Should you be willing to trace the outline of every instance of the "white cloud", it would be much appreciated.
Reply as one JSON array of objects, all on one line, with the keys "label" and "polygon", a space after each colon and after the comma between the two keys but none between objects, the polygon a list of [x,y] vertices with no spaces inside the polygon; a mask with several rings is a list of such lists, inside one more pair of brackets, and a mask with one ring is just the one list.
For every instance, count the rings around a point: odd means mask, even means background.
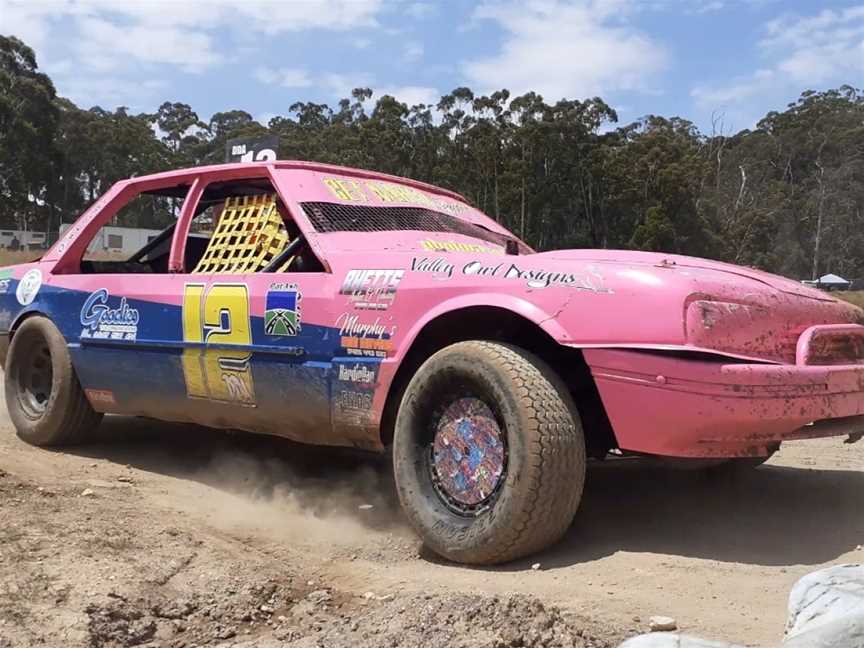
[{"label": "white cloud", "polygon": [[684,11],[691,14],[704,14],[722,10],[726,6],[724,0],[700,0],[695,2],[691,2],[689,7]]},{"label": "white cloud", "polygon": [[211,0],[207,4],[194,0],[157,1],[79,0],[0,0],[0,12],[3,16],[3,32],[17,35],[33,46],[42,47],[55,23],[63,17],[72,20],[78,42],[77,50],[84,65],[99,70],[137,63],[177,66],[186,71],[197,71],[219,63],[225,58],[215,47],[214,43],[240,24],[247,31],[269,34],[315,29],[337,31],[377,25],[375,16],[381,8],[382,0],[292,0],[288,2],[273,2],[269,0],[247,0],[240,4],[227,0]]},{"label": "white cloud", "polygon": [[336,73],[327,73],[320,76],[320,84],[329,90],[332,96],[338,99],[350,98],[352,90],[359,87],[371,87],[374,83],[374,78],[370,75],[361,74],[347,75]]},{"label": "white cloud", "polygon": [[406,63],[413,63],[421,59],[424,53],[424,48],[423,44],[417,41],[410,41],[404,44],[403,59]]},{"label": "white cloud", "polygon": [[415,19],[422,20],[433,16],[438,13],[439,7],[429,2],[414,2],[405,7],[405,14]]},{"label": "white cloud", "polygon": [[254,121],[255,121],[264,126],[268,126],[271,120],[279,116],[277,113],[268,111],[259,114],[253,117]]},{"label": "white cloud", "polygon": [[730,82],[718,84],[700,84],[690,91],[697,106],[703,109],[725,109],[735,115],[758,115],[761,111],[756,109],[754,104],[777,98],[786,98],[803,90],[847,83],[858,85],[864,76],[864,4],[839,10],[827,10],[808,16],[786,14],[768,22],[764,27],[765,36],[758,44],[764,65],[754,72],[734,78]]},{"label": "white cloud", "polygon": [[97,105],[109,111],[119,106],[127,106],[132,113],[153,111],[152,101],[158,101],[166,85],[164,81],[156,79],[149,79],[132,81],[118,77],[94,75],[86,78],[72,76],[68,77],[59,77],[56,82],[63,87],[63,94],[85,110]]},{"label": "white cloud", "polygon": [[382,7],[382,0],[295,0],[276,2],[269,0],[246,0],[240,4],[232,0],[220,0],[219,5],[222,10],[229,18],[237,12],[253,21],[254,29],[272,34],[276,33],[317,29],[333,31],[344,31],[361,27],[370,27],[378,25],[375,17]]},{"label": "white cloud", "polygon": [[469,82],[483,92],[506,87],[515,95],[531,90],[539,92],[550,102],[564,97],[579,98],[603,94],[616,90],[645,90],[651,88],[653,77],[667,66],[667,54],[660,44],[628,25],[627,20],[631,7],[629,0],[529,0],[520,3],[513,0],[504,2],[485,2],[475,12],[475,19],[489,19],[499,24],[506,34],[501,50],[493,56],[470,61],[463,65],[463,70]]},{"label": "white cloud", "polygon": [[[384,0],[245,0],[239,3],[234,0],[52,0],[0,0],[0,33],[17,35],[38,51],[40,63],[57,74],[55,80],[59,93],[79,98],[86,105],[111,101],[126,104],[138,104],[147,94],[147,88],[133,79],[160,74],[172,68],[187,73],[199,73],[233,60],[242,52],[249,56],[249,45],[264,36],[311,30],[340,32],[360,28],[380,28],[377,19]],[[308,87],[312,82],[302,70],[286,68],[269,72],[279,84],[288,87]],[[94,97],[82,96],[82,90],[94,89]],[[62,37],[63,47],[52,47],[52,39],[59,42]],[[115,90],[109,92],[107,83],[116,83]]]},{"label": "white cloud", "polygon": [[391,95],[401,102],[407,104],[409,108],[417,104],[436,105],[441,98],[441,94],[436,88],[423,86],[412,86],[408,85],[404,86],[383,87],[379,89],[375,89],[375,94],[373,97],[373,102],[384,95]]},{"label": "white cloud", "polygon": [[119,18],[132,23],[201,29],[239,25],[245,30],[270,34],[318,29],[329,31],[340,31],[377,25],[376,15],[382,10],[383,0],[245,0],[239,3],[233,0],[108,0],[2,0],[2,5],[21,5],[29,8],[29,13],[45,16],[97,16],[113,21]]},{"label": "white cloud", "polygon": [[759,69],[751,75],[733,79],[731,83],[716,86],[707,84],[694,87],[690,93],[699,103],[712,106],[718,106],[750,99],[763,93],[766,87],[772,86],[775,82],[776,76],[772,69]]},{"label": "white cloud", "polygon": [[0,33],[16,36],[38,52],[43,47],[56,16],[50,12],[46,11],[46,7],[36,2],[0,0],[0,14],[3,18],[0,22]]},{"label": "white cloud", "polygon": [[136,63],[158,65],[176,65],[186,72],[199,72],[222,61],[222,56],[214,49],[213,40],[208,34],[164,25],[119,26],[104,19],[87,17],[81,19],[78,26],[80,37],[75,46],[81,63],[97,72],[127,67]]},{"label": "white cloud", "polygon": [[299,68],[282,68],[276,69],[264,67],[260,67],[255,70],[255,78],[262,83],[269,85],[277,85],[289,88],[310,87],[313,82],[306,70]]},{"label": "white cloud", "polygon": [[813,16],[784,15],[769,22],[765,25],[766,36],[760,43],[768,49],[788,46],[803,47],[812,42],[823,44],[831,41],[838,37],[845,40],[864,36],[864,4],[836,11],[827,9]]}]

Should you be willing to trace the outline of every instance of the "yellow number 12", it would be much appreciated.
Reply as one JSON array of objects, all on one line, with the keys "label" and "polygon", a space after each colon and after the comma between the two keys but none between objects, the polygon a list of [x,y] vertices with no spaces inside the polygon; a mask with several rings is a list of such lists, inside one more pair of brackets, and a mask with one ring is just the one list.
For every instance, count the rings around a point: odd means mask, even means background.
[{"label": "yellow number 12", "polygon": [[[205,284],[185,284],[182,311],[183,334],[184,342],[206,345],[202,347],[184,348],[182,362],[188,397],[206,399],[255,406],[255,397],[250,363],[251,353],[248,347],[252,344],[248,287],[244,284],[214,284],[207,291]],[[242,345],[248,348],[235,350],[220,348],[207,348],[207,345]]]}]

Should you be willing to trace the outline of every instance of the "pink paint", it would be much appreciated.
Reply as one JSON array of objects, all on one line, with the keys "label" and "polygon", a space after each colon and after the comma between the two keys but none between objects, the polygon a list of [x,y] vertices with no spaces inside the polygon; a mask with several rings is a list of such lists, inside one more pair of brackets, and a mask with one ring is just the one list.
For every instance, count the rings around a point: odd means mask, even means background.
[{"label": "pink paint", "polygon": [[[424,326],[442,314],[480,304],[509,310],[532,322],[561,344],[583,350],[621,449],[674,456],[731,456],[766,453],[769,446],[784,439],[821,435],[823,430],[806,426],[813,421],[864,414],[864,358],[855,358],[856,339],[864,336],[864,315],[859,309],[790,280],[751,269],[683,256],[630,251],[568,250],[507,256],[501,242],[482,240],[464,233],[418,231],[316,232],[301,205],[310,201],[356,206],[425,208],[516,240],[511,233],[452,193],[426,184],[367,171],[303,162],[279,162],[213,166],[169,172],[120,182],[90,208],[38,264],[47,284],[85,291],[106,287],[112,294],[179,306],[186,281],[242,281],[250,287],[252,315],[263,316],[265,290],[275,279],[297,281],[302,287],[304,318],[318,325],[338,327],[350,313],[353,332],[365,325],[384,327],[391,333],[372,406],[379,420],[394,373]],[[209,276],[184,274],[183,241],[198,200],[209,183],[253,177],[268,178],[325,269],[325,273]],[[178,235],[171,247],[168,275],[79,275],[77,262],[90,238],[135,193],[179,183],[191,188],[178,220]],[[831,346],[832,365],[813,366],[815,344]],[[357,275],[351,291],[342,291],[351,272]]]}]

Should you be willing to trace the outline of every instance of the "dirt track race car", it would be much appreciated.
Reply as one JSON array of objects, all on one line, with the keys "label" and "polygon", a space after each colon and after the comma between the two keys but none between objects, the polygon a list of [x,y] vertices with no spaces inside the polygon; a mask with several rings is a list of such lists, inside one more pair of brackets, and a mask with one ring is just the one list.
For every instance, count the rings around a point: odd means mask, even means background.
[{"label": "dirt track race car", "polygon": [[[587,457],[604,458],[609,452],[707,460],[730,467],[761,464],[786,440],[848,434],[854,441],[864,428],[864,312],[789,279],[723,263],[674,255],[631,251],[567,250],[538,253],[454,193],[407,179],[321,164],[281,161],[194,168],[120,181],[94,203],[39,261],[3,269],[0,314],[7,409],[22,440],[46,447],[85,441],[105,413],[133,415],[283,436],[306,443],[392,451],[396,488],[405,513],[428,547],[451,560],[488,565],[525,556],[557,541],[572,522],[582,495]],[[174,199],[180,212],[168,227],[127,259],[88,258],[87,249],[99,229],[140,195]]]}]

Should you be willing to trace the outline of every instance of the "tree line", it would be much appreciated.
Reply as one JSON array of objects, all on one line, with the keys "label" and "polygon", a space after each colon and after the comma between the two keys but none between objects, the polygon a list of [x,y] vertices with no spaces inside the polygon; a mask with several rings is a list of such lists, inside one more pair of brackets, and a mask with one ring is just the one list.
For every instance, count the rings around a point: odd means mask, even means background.
[{"label": "tree line", "polygon": [[[831,271],[853,279],[864,275],[864,91],[847,85],[826,91],[805,91],[783,111],[771,111],[752,129],[727,134],[718,119],[712,133],[703,133],[687,119],[652,115],[620,126],[615,110],[599,97],[550,103],[534,92],[514,97],[505,89],[483,97],[461,86],[431,105],[408,106],[389,96],[375,97],[369,88],[357,88],[335,105],[296,101],[265,126],[241,109],[216,113],[206,122],[188,104],[164,102],[154,114],[132,114],[125,108],[81,108],[57,94],[50,78],[39,70],[34,52],[17,38],[0,36],[0,223],[1,227],[56,231],[60,223],[69,223],[118,179],[174,168],[222,162],[227,138],[272,135],[280,137],[279,158],[312,160],[365,168],[415,178],[454,190],[538,249],[577,247],[646,249],[711,257],[804,279]],[[140,213],[135,226],[159,226],[152,212]]]}]

